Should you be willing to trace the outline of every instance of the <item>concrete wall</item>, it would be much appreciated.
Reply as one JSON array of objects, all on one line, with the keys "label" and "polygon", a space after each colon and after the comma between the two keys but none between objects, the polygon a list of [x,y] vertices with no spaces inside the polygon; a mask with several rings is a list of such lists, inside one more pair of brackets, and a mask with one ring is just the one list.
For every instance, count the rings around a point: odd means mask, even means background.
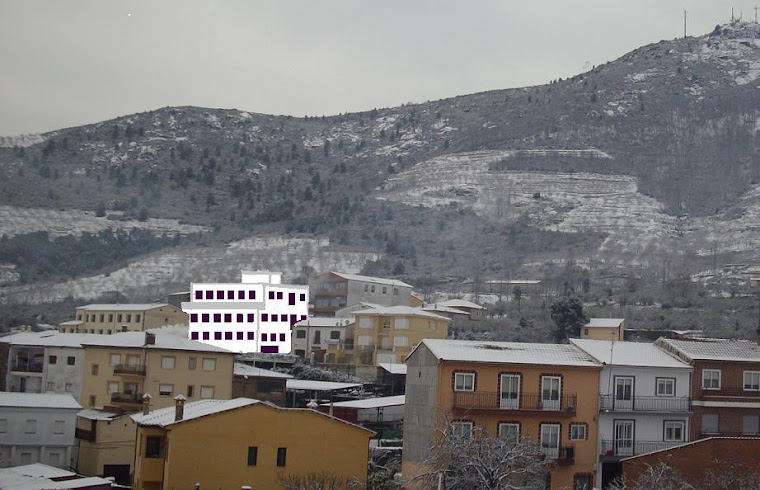
[{"label": "concrete wall", "polygon": [[[63,409],[28,407],[21,408],[15,407],[0,407],[0,424],[5,428],[5,432],[0,435],[0,467],[9,467],[36,463],[40,463],[67,469],[76,464],[75,441],[76,414],[80,409]],[[61,433],[56,433],[55,421],[63,421],[63,428]],[[33,430],[26,421],[35,420]]]},{"label": "concrete wall", "polygon": [[[87,476],[104,476],[104,465],[133,465],[135,444],[136,426],[129,416],[125,415],[111,420],[101,420],[95,421],[96,440],[92,442],[84,440],[79,440],[79,454],[77,472]],[[78,418],[76,427],[86,430],[91,430],[93,421],[86,419]]]},{"label": "concrete wall", "polygon": [[407,381],[405,395],[402,475],[406,478],[411,478],[429,456],[429,449],[433,445],[436,420],[440,415],[436,403],[438,396],[439,385],[438,366],[437,360],[425,345],[420,345],[407,361]]},{"label": "concrete wall", "polygon": [[[381,284],[372,282],[354,281],[348,281],[347,306],[361,302],[367,302],[387,306],[403,305],[408,306],[411,304],[411,295],[412,287],[406,287],[394,286],[387,284]],[[398,294],[393,294],[395,290]]]}]

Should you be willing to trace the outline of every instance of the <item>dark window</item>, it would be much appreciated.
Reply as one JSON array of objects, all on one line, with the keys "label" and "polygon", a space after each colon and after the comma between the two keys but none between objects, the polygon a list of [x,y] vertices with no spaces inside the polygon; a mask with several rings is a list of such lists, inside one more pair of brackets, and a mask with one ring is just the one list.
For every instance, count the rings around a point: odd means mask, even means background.
[{"label": "dark window", "polygon": [[285,341],[285,335],[286,334],[282,333],[280,335],[280,341],[283,342]]},{"label": "dark window", "polygon": [[203,332],[202,335],[203,340],[208,340],[210,339],[210,335],[209,332]]},{"label": "dark window", "polygon": [[228,323],[232,322],[232,315],[228,313],[226,314],[224,314],[224,320],[227,324]]},{"label": "dark window", "polygon": [[145,458],[159,458],[161,454],[161,437],[153,436],[148,436],[146,441],[146,445]]},{"label": "dark window", "polygon": [[67,359],[67,365],[75,365],[75,357],[73,356],[68,356]]},{"label": "dark window", "polygon": [[251,300],[255,300],[256,295],[254,290],[250,290],[248,293],[248,299]]},{"label": "dark window", "polygon": [[244,320],[244,315],[242,314],[237,314],[237,321],[238,323],[242,323]]},{"label": "dark window", "polygon": [[212,300],[213,298],[213,291],[212,291],[208,290],[210,291],[206,291],[206,299],[208,300]]},{"label": "dark window", "polygon": [[340,338],[340,331],[336,331],[338,330],[334,331],[331,331],[330,334],[330,339],[333,340],[339,340]]},{"label": "dark window", "polygon": [[290,314],[290,324],[291,326],[295,324],[298,320],[297,315],[292,314],[291,316]]},{"label": "dark window", "polygon": [[307,338],[306,337],[306,331],[301,329],[297,330],[296,331],[296,338],[301,339]]},{"label": "dark window", "polygon": [[305,294],[301,293],[303,294],[300,294],[300,301],[305,301]]},{"label": "dark window", "polygon": [[48,359],[49,364],[56,364],[57,362],[57,356],[52,355],[50,356],[49,357],[49,361]]},{"label": "dark window", "polygon": [[113,314],[109,314],[108,317],[108,322],[113,322]]},{"label": "dark window", "polygon": [[243,332],[237,332],[237,340],[244,340],[244,337]]},{"label": "dark window", "polygon": [[210,315],[208,314],[202,314],[202,322],[206,323],[209,322]]},{"label": "dark window", "polygon": [[277,292],[277,299],[279,300],[283,299],[283,293],[281,292]]},{"label": "dark window", "polygon": [[198,340],[198,332],[191,332],[191,340]]},{"label": "dark window", "polygon": [[261,335],[261,341],[263,342],[267,340],[267,334],[263,333]]},{"label": "dark window", "polygon": [[270,333],[270,341],[276,341],[277,339],[277,334],[272,333],[271,335]]},{"label": "dark window", "polygon": [[221,322],[221,314],[219,313],[215,313],[217,314],[213,314],[214,323],[215,322]]},{"label": "dark window", "polygon": [[193,312],[190,316],[190,320],[193,322],[197,322],[198,320],[198,314],[194,313]]},{"label": "dark window", "polygon": [[294,293],[289,293],[289,305],[295,305],[295,298],[296,294]]},{"label": "dark window", "polygon": [[247,464],[249,466],[256,466],[257,462],[257,447],[248,447]]},{"label": "dark window", "polygon": [[278,448],[277,453],[277,466],[280,467],[284,467],[286,464],[286,448]]},{"label": "dark window", "polygon": [[275,293],[274,291],[270,291],[269,294],[269,299],[275,299]]},{"label": "dark window", "polygon": [[232,332],[224,332],[225,340],[232,340]]},{"label": "dark window", "polygon": [[248,332],[247,335],[247,340],[254,340],[254,333],[252,332]]},{"label": "dark window", "polygon": [[244,300],[245,298],[245,291],[241,291],[243,290],[239,291],[238,292],[238,300]]},{"label": "dark window", "polygon": [[222,339],[221,332],[214,332],[214,340],[220,340]]},{"label": "dark window", "polygon": [[263,322],[267,322],[268,320],[268,315],[267,313],[263,313],[262,315],[261,313],[261,321]]},{"label": "dark window", "polygon": [[117,317],[117,322],[121,323],[122,321],[122,314],[118,314]]},{"label": "dark window", "polygon": [[101,323],[104,322],[104,314],[100,314],[100,320],[99,320]]},{"label": "dark window", "polygon": [[261,348],[261,352],[264,353],[271,353],[275,354],[279,353],[279,347],[277,346],[262,346]]},{"label": "dark window", "polygon": [[247,318],[248,316],[247,321],[253,323],[255,320],[254,314],[249,314],[248,313]]},{"label": "dark window", "polygon": [[134,321],[139,322],[140,322],[141,317],[138,313],[138,315],[136,315],[136,320]]},{"label": "dark window", "polygon": [[307,315],[301,315],[301,319],[300,317],[301,320],[305,320],[307,319]]},{"label": "dark window", "polygon": [[199,300],[203,299],[203,295],[202,291],[198,290],[199,291],[195,291],[195,299]]},{"label": "dark window", "polygon": [[218,290],[216,295],[216,299],[221,300],[225,299],[224,298],[224,291],[220,290]]},{"label": "dark window", "polygon": [[194,387],[193,385],[188,385],[187,388],[187,396],[188,398],[193,397]]},{"label": "dark window", "polygon": [[230,300],[234,300],[235,298],[235,292],[231,290],[228,290],[227,293],[227,299]]},{"label": "dark window", "polygon": [[131,314],[127,314],[126,317],[126,322],[129,323],[132,321],[132,316]]}]

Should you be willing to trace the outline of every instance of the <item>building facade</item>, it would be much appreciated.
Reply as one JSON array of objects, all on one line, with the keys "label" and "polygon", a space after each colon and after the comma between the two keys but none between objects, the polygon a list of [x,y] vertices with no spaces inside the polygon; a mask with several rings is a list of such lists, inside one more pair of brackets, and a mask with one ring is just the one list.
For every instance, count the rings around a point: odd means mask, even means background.
[{"label": "building facade", "polygon": [[131,476],[135,445],[136,427],[129,415],[120,412],[108,411],[96,409],[85,409],[77,414],[76,427],[76,437],[79,445],[78,456],[77,472],[83,475],[92,476],[113,477],[118,484],[129,485],[131,481]]},{"label": "building facade", "polygon": [[318,316],[334,316],[337,310],[362,302],[366,302],[384,306],[402,305],[407,306],[411,305],[412,299],[412,286],[397,280],[329,271],[313,277],[309,280],[309,286],[313,296],[313,315]]},{"label": "building facade", "polygon": [[75,466],[76,462],[75,428],[76,413],[82,408],[70,394],[30,393],[18,393],[0,392],[0,467],[8,467],[41,463],[55,467],[67,469]]},{"label": "building facade", "polygon": [[598,440],[600,471],[597,472],[596,486],[603,489],[622,474],[621,459],[628,457],[677,446],[689,441],[690,417],[690,397],[691,367],[649,343],[625,342],[615,342],[600,340],[576,340],[569,341],[604,366],[600,375],[599,393]]},{"label": "building facade", "polygon": [[241,283],[192,284],[191,301],[182,303],[182,310],[189,314],[189,338],[236,352],[289,353],[291,349],[291,331],[295,322],[307,319],[309,306],[309,286],[281,284],[281,273],[243,271]]},{"label": "building facade", "polygon": [[280,479],[313,473],[326,473],[347,481],[366,482],[369,441],[374,432],[327,415],[308,409],[281,408],[265,402],[244,398],[230,400],[205,400],[186,404],[178,399],[178,406],[132,416],[138,426],[133,486],[134,490],[153,489],[192,488],[197,483],[202,488],[281,488]]},{"label": "building facade", "polygon": [[550,475],[550,488],[590,488],[594,481],[597,456],[597,426],[600,364],[572,345],[533,344],[425,339],[421,342],[407,358],[407,384],[406,388],[402,474],[407,479],[432,470],[429,461],[431,450],[438,442],[439,434],[449,431],[470,435],[476,427],[500,437],[531,440],[538,443],[543,453],[557,463]]},{"label": "building facade", "polygon": [[624,319],[614,318],[591,318],[587,324],[581,327],[580,338],[585,339],[611,341],[623,341],[625,338],[625,323]]},{"label": "building facade", "polygon": [[291,353],[306,359],[311,359],[313,353],[315,362],[324,362],[325,353],[329,348],[347,344],[351,338],[352,340],[354,317],[311,317],[307,319],[296,323],[293,330]]},{"label": "building facade", "polygon": [[164,303],[152,303],[148,304],[91,304],[76,308],[74,320],[63,322],[59,325],[59,332],[66,333],[112,334],[117,332],[134,331],[141,331],[171,325],[187,325],[188,321],[187,315],[174,306]]}]

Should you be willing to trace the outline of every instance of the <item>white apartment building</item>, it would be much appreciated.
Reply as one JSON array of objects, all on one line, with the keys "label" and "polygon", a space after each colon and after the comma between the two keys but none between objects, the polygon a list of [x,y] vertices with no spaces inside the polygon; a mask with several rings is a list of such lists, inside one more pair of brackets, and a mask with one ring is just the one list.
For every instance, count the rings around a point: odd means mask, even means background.
[{"label": "white apartment building", "polygon": [[312,352],[323,355],[328,348],[341,348],[346,344],[353,344],[353,328],[354,318],[353,317],[310,317],[297,323],[293,329],[292,346],[292,353],[310,360]]},{"label": "white apartment building", "polygon": [[599,465],[596,486],[602,489],[621,472],[621,459],[632,456],[669,448],[689,441],[690,419],[690,391],[692,367],[668,354],[651,343],[625,342],[614,342],[605,340],[571,339],[571,343],[603,365],[600,375],[598,431]]},{"label": "white apartment building", "polygon": [[73,468],[76,462],[75,439],[76,415],[82,408],[71,395],[46,393],[41,394],[0,392],[0,467],[10,467],[37,463],[41,463],[60,468]]},{"label": "white apartment building", "polygon": [[308,318],[309,286],[281,284],[281,273],[265,271],[242,271],[242,283],[193,283],[191,287],[191,302],[182,302],[182,310],[189,315],[189,338],[236,352],[291,353],[291,331],[295,323]]}]

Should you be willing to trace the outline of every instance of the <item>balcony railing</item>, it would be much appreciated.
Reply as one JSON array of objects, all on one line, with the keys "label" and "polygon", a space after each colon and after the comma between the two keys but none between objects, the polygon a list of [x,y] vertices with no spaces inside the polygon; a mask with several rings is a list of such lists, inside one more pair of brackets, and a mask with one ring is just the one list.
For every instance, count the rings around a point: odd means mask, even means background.
[{"label": "balcony railing", "polygon": [[760,432],[726,431],[722,430],[717,432],[700,432],[699,437],[701,439],[711,437],[760,437]]},{"label": "balcony railing", "polygon": [[601,440],[600,453],[603,456],[618,456],[622,457],[638,455],[660,450],[666,449],[680,445],[685,444],[687,441],[655,441],[607,440]]},{"label": "balcony railing", "polygon": [[519,394],[513,394],[493,392],[460,392],[454,392],[454,408],[462,410],[527,411],[551,411],[571,415],[576,413],[577,399],[576,394],[570,394],[545,398],[540,394],[523,393]]},{"label": "balcony railing", "polygon": [[112,393],[110,399],[112,403],[126,404],[135,405],[142,405],[142,398],[143,394],[139,393],[138,394],[122,393]]},{"label": "balcony railing", "polygon": [[574,464],[574,458],[575,448],[571,444],[566,446],[554,447],[541,447],[540,450],[543,455],[548,459],[556,461],[557,464],[561,466],[570,465]]},{"label": "balcony railing", "polygon": [[690,399],[687,397],[666,397],[636,396],[629,400],[617,399],[611,395],[604,395],[600,397],[599,407],[600,411],[647,412],[688,412],[690,409]]},{"label": "balcony railing", "polygon": [[736,387],[732,388],[710,389],[700,388],[699,392],[700,396],[729,397],[741,397],[760,398],[760,391],[752,390],[745,390],[740,387]]},{"label": "balcony railing", "polygon": [[91,442],[95,442],[96,438],[96,434],[95,431],[77,428],[75,430],[75,437],[78,439],[87,441]]},{"label": "balcony railing", "polygon": [[43,363],[39,362],[18,362],[12,365],[11,371],[24,372],[43,373]]},{"label": "balcony railing", "polygon": [[117,364],[113,366],[114,370],[114,374],[144,376],[146,375],[146,365],[135,365]]}]

